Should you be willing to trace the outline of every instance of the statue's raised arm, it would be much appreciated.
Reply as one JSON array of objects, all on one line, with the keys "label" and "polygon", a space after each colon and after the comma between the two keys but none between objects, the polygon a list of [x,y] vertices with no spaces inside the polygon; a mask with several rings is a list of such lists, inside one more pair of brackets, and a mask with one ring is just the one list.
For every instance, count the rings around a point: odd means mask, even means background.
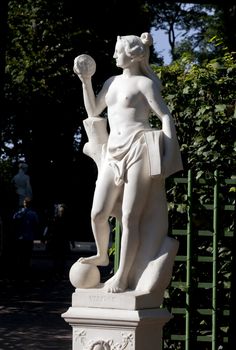
[{"label": "statue's raised arm", "polygon": [[82,83],[84,103],[88,116],[89,117],[95,117],[99,115],[106,107],[105,98],[105,93],[102,91],[106,88],[104,87],[98,96],[95,96],[93,89],[92,82],[92,77],[96,70],[96,63],[92,57],[85,54],[83,54],[76,57],[74,61],[74,67],[73,69],[80,79]]}]

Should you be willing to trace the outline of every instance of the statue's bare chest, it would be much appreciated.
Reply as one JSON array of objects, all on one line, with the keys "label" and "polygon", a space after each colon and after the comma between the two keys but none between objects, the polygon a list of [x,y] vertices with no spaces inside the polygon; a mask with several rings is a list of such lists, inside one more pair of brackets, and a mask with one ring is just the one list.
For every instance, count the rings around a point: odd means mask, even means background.
[{"label": "statue's bare chest", "polygon": [[121,80],[117,79],[119,80],[114,80],[110,86],[106,95],[106,102],[108,107],[113,106],[111,105],[119,104],[121,108],[122,107],[135,107],[138,102],[140,99],[141,94],[136,83],[135,86],[133,80],[132,83],[128,80]]}]

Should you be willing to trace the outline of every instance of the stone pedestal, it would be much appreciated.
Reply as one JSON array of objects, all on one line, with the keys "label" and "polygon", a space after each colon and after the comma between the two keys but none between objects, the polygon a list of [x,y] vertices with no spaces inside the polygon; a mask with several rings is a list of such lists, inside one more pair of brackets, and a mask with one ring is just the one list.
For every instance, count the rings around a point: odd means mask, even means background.
[{"label": "stone pedestal", "polygon": [[162,350],[162,334],[163,326],[170,320],[171,315],[167,310],[158,308],[154,309],[130,310],[96,308],[80,307],[71,307],[61,316],[73,327],[73,350]]},{"label": "stone pedestal", "polygon": [[[79,262],[72,266],[70,273],[70,279],[73,285],[77,287],[72,296],[72,306],[61,316],[73,327],[73,350],[162,350],[162,333],[164,325],[169,321],[172,316],[167,310],[160,308],[163,302],[165,290],[170,282],[173,264],[179,244],[176,240],[166,237],[158,255],[148,263],[146,269],[141,273],[137,270],[134,274],[133,283],[129,285],[131,288],[122,293],[108,293],[101,282],[97,284],[97,276],[95,279],[91,270],[95,268],[88,264],[85,266]],[[96,287],[80,287],[89,283],[90,286],[94,285],[94,280]]]}]

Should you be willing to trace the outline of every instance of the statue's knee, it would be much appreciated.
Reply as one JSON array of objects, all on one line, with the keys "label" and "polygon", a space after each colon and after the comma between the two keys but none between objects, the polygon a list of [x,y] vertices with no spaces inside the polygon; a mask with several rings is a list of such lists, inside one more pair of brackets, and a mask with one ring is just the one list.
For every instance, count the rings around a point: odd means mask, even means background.
[{"label": "statue's knee", "polygon": [[130,214],[123,214],[122,219],[122,224],[123,228],[126,227],[127,229],[131,229],[138,225],[138,217],[134,214],[128,213]]},{"label": "statue's knee", "polygon": [[101,223],[105,221],[106,219],[105,213],[102,211],[92,211],[91,214],[91,218],[92,222],[97,223]]}]

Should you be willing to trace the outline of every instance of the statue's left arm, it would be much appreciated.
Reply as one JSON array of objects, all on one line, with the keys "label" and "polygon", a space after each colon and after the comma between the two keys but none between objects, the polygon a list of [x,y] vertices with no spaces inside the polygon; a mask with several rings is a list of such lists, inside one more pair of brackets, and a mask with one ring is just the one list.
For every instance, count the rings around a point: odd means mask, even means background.
[{"label": "statue's left arm", "polygon": [[175,125],[174,120],[169,110],[169,109],[161,95],[161,92],[158,86],[153,82],[149,80],[146,83],[144,90],[143,90],[148,103],[151,109],[157,116],[160,120],[162,124],[163,140],[164,151],[163,162],[164,172],[166,177],[178,171],[183,169],[181,157],[179,146],[177,138]]}]

